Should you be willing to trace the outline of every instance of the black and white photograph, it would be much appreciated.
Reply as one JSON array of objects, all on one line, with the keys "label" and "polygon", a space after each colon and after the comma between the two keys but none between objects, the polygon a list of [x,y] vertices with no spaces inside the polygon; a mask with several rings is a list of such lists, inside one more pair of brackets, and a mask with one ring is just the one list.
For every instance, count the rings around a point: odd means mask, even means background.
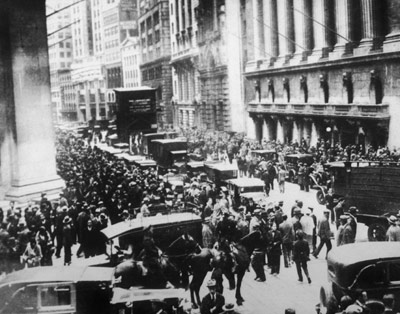
[{"label": "black and white photograph", "polygon": [[400,134],[396,127],[400,121],[400,0],[0,0],[0,314],[400,314]]}]

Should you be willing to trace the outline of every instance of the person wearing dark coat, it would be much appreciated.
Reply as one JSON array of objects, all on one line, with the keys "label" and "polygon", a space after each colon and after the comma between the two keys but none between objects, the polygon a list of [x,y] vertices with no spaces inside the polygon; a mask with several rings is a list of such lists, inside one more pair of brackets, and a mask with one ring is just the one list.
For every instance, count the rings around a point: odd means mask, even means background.
[{"label": "person wearing dark coat", "polygon": [[302,269],[308,280],[308,283],[311,283],[311,278],[310,278],[307,266],[307,262],[310,260],[309,255],[310,253],[308,241],[304,240],[304,233],[300,230],[299,229],[296,233],[297,240],[294,244],[293,249],[293,261],[295,262],[298,276],[298,281],[303,282],[303,280]]},{"label": "person wearing dark coat", "polygon": [[73,235],[72,223],[72,219],[68,216],[65,216],[64,220],[63,221],[63,236],[64,256],[64,265],[70,265],[71,263],[71,256],[72,256],[71,252],[71,248],[74,242]]},{"label": "person wearing dark coat", "polygon": [[97,236],[99,233],[97,229],[93,224],[92,220],[90,218],[87,222],[87,226],[83,229],[81,239],[82,248],[85,256],[85,258],[87,258],[95,256],[97,252],[98,242],[98,236]]},{"label": "person wearing dark coat", "polygon": [[278,275],[280,271],[280,257],[282,253],[281,245],[282,243],[282,238],[281,234],[279,230],[277,230],[277,226],[274,222],[271,227],[271,230],[268,231],[268,248],[269,252],[268,256],[269,260],[269,264],[271,268],[271,274],[274,275]]},{"label": "person wearing dark coat", "polygon": [[223,307],[225,304],[225,298],[220,293],[216,292],[216,284],[215,280],[211,280],[207,283],[207,287],[208,287],[210,292],[203,298],[201,303],[200,312],[202,314],[215,314],[222,313],[223,311]]}]

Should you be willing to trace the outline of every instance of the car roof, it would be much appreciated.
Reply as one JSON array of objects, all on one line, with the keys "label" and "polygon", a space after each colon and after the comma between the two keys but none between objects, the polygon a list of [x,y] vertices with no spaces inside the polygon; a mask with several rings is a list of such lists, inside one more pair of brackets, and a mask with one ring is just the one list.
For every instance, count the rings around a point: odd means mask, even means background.
[{"label": "car roof", "polygon": [[173,139],[153,139],[152,142],[163,143],[161,144],[169,143],[173,143],[177,142],[175,143],[187,142],[187,139],[180,138],[177,138]]},{"label": "car roof", "polygon": [[218,170],[222,171],[237,170],[238,170],[237,166],[232,165],[234,164],[218,163],[212,164],[206,164],[205,166],[209,168]]},{"label": "car roof", "polygon": [[266,149],[264,150],[253,150],[250,152],[261,153],[259,154],[266,153],[276,153],[276,150],[272,149]]},{"label": "car roof", "polygon": [[145,227],[150,226],[156,227],[159,226],[173,224],[189,222],[201,221],[200,217],[192,213],[173,213],[173,214],[157,216],[143,217],[144,218],[133,219],[129,221],[125,221],[114,224],[100,231],[109,239],[111,239],[122,236],[126,234],[142,231]]},{"label": "car roof", "polygon": [[348,244],[337,247],[331,250],[328,254],[328,264],[336,263],[345,266],[367,261],[380,260],[399,258],[400,260],[400,242],[359,242],[361,243]]},{"label": "car roof", "polygon": [[43,267],[28,268],[8,274],[4,279],[0,281],[0,286],[11,285],[21,283],[35,283],[58,282],[101,281],[111,281],[114,273],[114,269],[109,267],[100,267],[78,266],[45,266]]},{"label": "car roof", "polygon": [[284,157],[295,157],[299,158],[306,157],[313,157],[313,155],[311,154],[289,154]]},{"label": "car roof", "polygon": [[240,187],[246,187],[261,186],[265,186],[264,181],[260,180],[262,179],[254,178],[238,178],[236,179],[231,179],[227,180],[227,182],[237,186]]}]

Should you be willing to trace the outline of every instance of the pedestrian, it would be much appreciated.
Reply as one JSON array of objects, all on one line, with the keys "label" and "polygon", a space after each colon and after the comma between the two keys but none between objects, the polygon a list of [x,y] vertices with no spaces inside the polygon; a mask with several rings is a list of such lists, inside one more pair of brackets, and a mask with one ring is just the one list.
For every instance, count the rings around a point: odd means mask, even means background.
[{"label": "pedestrian", "polygon": [[[260,236],[257,242],[254,243],[254,249],[253,253],[251,257],[251,265],[256,275],[254,279],[255,281],[264,282],[266,279],[264,268],[265,254],[265,246],[263,242],[262,236]],[[255,226],[255,231],[261,232],[259,230],[259,226]]]},{"label": "pedestrian", "polygon": [[282,254],[281,243],[282,245],[282,237],[280,231],[279,231],[275,222],[273,222],[271,226],[271,230],[268,233],[268,249],[269,253],[268,256],[269,260],[269,264],[271,268],[271,275],[278,275],[280,271],[280,257]]},{"label": "pedestrian", "polygon": [[281,233],[282,237],[282,246],[284,261],[284,266],[287,268],[291,266],[292,258],[292,251],[294,239],[293,226],[291,222],[289,220],[286,214],[284,214],[283,217],[283,222],[279,225],[279,229]]},{"label": "pedestrian", "polygon": [[336,227],[339,228],[340,222],[340,216],[344,214],[344,206],[345,200],[342,196],[341,198],[339,198],[338,203],[334,208],[333,212],[334,210],[335,217]]},{"label": "pedestrian", "polygon": [[30,268],[32,267],[36,267],[40,266],[40,262],[43,256],[42,257],[42,252],[40,246],[37,242],[35,238],[35,237],[32,236],[29,241],[21,257],[24,262],[26,267]]},{"label": "pedestrian", "polygon": [[223,311],[223,307],[225,304],[225,299],[222,294],[216,292],[216,284],[215,280],[209,280],[207,284],[208,290],[209,288],[209,293],[203,298],[201,303],[200,312],[202,314],[215,314],[222,313]]},{"label": "pedestrian", "polygon": [[319,221],[317,233],[320,239],[320,242],[318,247],[316,251],[314,251],[313,256],[318,259],[318,255],[325,243],[327,250],[326,254],[331,250],[332,246],[330,239],[331,238],[331,234],[329,218],[330,211],[331,210],[327,209],[324,211],[322,219]]},{"label": "pedestrian", "polygon": [[311,212],[311,215],[310,215],[313,221],[314,225],[312,239],[312,252],[313,254],[316,249],[317,237],[316,231],[317,223],[317,218],[314,213],[314,209],[312,207],[308,207],[308,208]]},{"label": "pedestrian", "polygon": [[310,215],[311,215],[311,210],[309,209],[305,209],[305,215],[302,216],[300,220],[301,226],[302,224],[302,229],[304,236],[305,240],[309,243],[310,251],[312,251],[312,240],[314,228],[315,227],[314,222]]},{"label": "pedestrian", "polygon": [[298,185],[300,186],[300,190],[304,190],[305,186],[304,187],[305,181],[305,173],[306,169],[303,163],[300,162],[299,164],[298,173]]},{"label": "pedestrian", "polygon": [[336,245],[339,246],[343,245],[343,237],[345,225],[347,222],[348,215],[342,215],[339,217],[340,223],[340,224],[337,230],[336,237]]},{"label": "pedestrian", "polygon": [[308,242],[304,239],[304,234],[302,231],[298,230],[296,233],[297,240],[294,244],[293,249],[293,259],[296,265],[296,268],[298,276],[298,281],[303,283],[303,279],[302,270],[307,278],[309,284],[311,283],[311,279],[309,275],[307,264],[307,263],[310,259],[309,258],[310,251]]},{"label": "pedestrian", "polygon": [[69,216],[65,216],[63,222],[63,236],[64,256],[64,265],[68,266],[69,265],[71,264],[71,248],[74,243],[73,236],[73,232],[71,224],[72,224],[72,220]]},{"label": "pedestrian", "polygon": [[279,188],[280,193],[285,193],[285,187],[286,175],[287,173],[285,169],[284,165],[280,165],[280,168],[279,166],[277,177]]},{"label": "pedestrian", "polygon": [[391,242],[394,241],[400,241],[400,226],[397,224],[398,220],[395,216],[391,215],[388,220],[389,222],[389,227],[386,234],[386,240]]},{"label": "pedestrian", "polygon": [[215,242],[215,238],[214,233],[211,227],[210,228],[211,217],[207,216],[209,217],[204,218],[202,226],[202,240],[203,248],[207,248],[211,249],[213,246]]}]

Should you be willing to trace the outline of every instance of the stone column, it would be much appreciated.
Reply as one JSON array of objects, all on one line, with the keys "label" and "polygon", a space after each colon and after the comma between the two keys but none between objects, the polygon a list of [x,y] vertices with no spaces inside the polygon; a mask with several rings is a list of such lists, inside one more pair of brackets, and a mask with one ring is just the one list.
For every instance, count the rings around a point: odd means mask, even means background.
[{"label": "stone column", "polygon": [[336,35],[337,41],[333,51],[329,55],[329,59],[339,59],[345,54],[352,53],[351,44],[350,42],[351,38],[351,31],[352,22],[351,18],[352,8],[352,0],[336,0],[335,12],[336,14],[336,32],[340,35]]},{"label": "stone column", "polygon": [[400,2],[396,0],[387,0],[387,14],[389,30],[390,30],[389,34],[387,35],[383,45],[383,52],[391,52],[400,50]]},{"label": "stone column", "polygon": [[277,0],[263,0],[263,10],[264,24],[265,22],[264,29],[264,41],[265,59],[269,60],[269,64],[272,64],[276,59],[279,53],[279,37],[276,31],[278,28],[277,4]]},{"label": "stone column", "polygon": [[[177,16],[179,23],[179,28],[177,28],[177,30],[179,33],[183,30],[183,26],[182,22],[183,24],[182,7],[181,0],[178,1],[178,6],[175,8]],[[177,43],[178,45],[180,44],[178,43]],[[146,31],[147,33],[147,30]]]},{"label": "stone column", "polygon": [[[10,127],[4,136],[10,139],[8,150],[2,146],[2,152],[11,156],[9,167],[11,171],[11,185],[6,194],[7,198],[15,200],[24,201],[35,197],[39,197],[41,192],[45,191],[57,193],[64,185],[63,181],[59,178],[56,171],[54,137],[54,132],[52,123],[49,66],[46,27],[45,1],[35,1],[34,5],[23,0],[8,1],[6,10],[8,18],[6,28],[1,29],[3,56],[7,55],[8,70],[2,67],[1,83],[0,89],[9,88],[6,103],[0,104],[8,106],[9,118],[7,123]],[[2,80],[5,74],[9,76],[9,83]]]},{"label": "stone column", "polygon": [[256,125],[255,121],[252,117],[248,116],[247,119],[247,137],[251,139],[255,139],[256,137]]},{"label": "stone column", "polygon": [[292,56],[294,49],[294,45],[293,41],[294,37],[293,20],[293,10],[292,8],[293,0],[278,0],[277,3],[278,22],[279,42],[279,57],[277,61],[277,65],[281,65],[287,63]]},{"label": "stone column", "polygon": [[263,39],[263,27],[264,29],[263,21],[262,8],[260,5],[260,0],[252,0],[253,16],[253,29],[254,43],[253,47],[254,51],[254,60],[258,60],[262,58],[264,54]]},{"label": "stone column", "polygon": [[329,2],[332,0],[313,0],[312,3],[313,19],[316,21],[312,23],[313,27],[314,44],[314,48],[311,55],[308,59],[309,62],[315,62],[322,58],[328,57],[328,52],[330,48],[329,38],[330,36],[330,31],[331,21],[329,13],[329,9],[332,2]]},{"label": "stone column", "polygon": [[278,117],[277,124],[277,128],[276,135],[277,133],[276,140],[283,144],[285,142],[284,139],[284,135],[283,122]]},{"label": "stone column", "polygon": [[379,33],[378,19],[383,17],[378,15],[378,5],[377,0],[361,0],[362,18],[362,38],[358,47],[354,49],[354,55],[364,55],[377,48],[379,43],[378,37]]},{"label": "stone column", "polygon": [[298,123],[295,121],[293,121],[292,136],[292,142],[294,143],[296,140],[299,144],[300,143],[300,139],[299,128]]},{"label": "stone column", "polygon": [[292,64],[297,64],[302,61],[306,61],[308,56],[311,52],[313,32],[312,27],[313,22],[310,18],[312,14],[312,4],[310,0],[293,0],[294,29],[296,42],[295,49],[295,54],[290,62]]},{"label": "stone column", "polygon": [[312,122],[311,127],[310,145],[311,146],[317,147],[316,146],[318,139],[319,136],[315,122]]},{"label": "stone column", "polygon": [[267,142],[268,141],[270,140],[270,136],[269,127],[268,123],[266,119],[263,119],[263,131],[262,129],[263,135],[263,140],[264,138]]}]

